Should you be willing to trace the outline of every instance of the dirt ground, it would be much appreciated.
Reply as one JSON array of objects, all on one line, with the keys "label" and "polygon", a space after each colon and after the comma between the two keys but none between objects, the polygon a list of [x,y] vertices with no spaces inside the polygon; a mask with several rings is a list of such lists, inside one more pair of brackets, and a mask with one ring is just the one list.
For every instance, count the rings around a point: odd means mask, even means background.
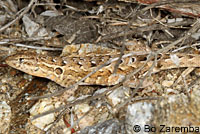
[{"label": "dirt ground", "polygon": [[[59,134],[102,134],[163,133],[200,133],[200,80],[199,32],[200,26],[200,2],[197,0],[171,0],[167,1],[161,0],[65,0],[32,0],[28,1],[22,0],[6,0],[0,2],[0,57],[1,61],[0,76],[0,133],[15,134],[36,134],[40,133]],[[89,51],[91,58],[101,54],[104,57],[112,57],[116,53],[118,53],[118,59],[113,69],[118,69],[126,74],[125,80],[110,85],[106,84],[91,84],[83,85],[79,83],[77,85],[78,78],[68,85],[70,86],[74,84],[75,86],[67,90],[68,86],[61,86],[60,83],[51,81],[44,76],[39,77],[32,75],[24,70],[14,68],[6,64],[5,60],[12,55],[27,52],[35,53],[52,57],[81,57],[77,64],[81,64]],[[124,55],[141,51],[149,54],[143,53],[136,57],[132,57],[130,62],[135,62],[133,71],[127,72],[128,64],[122,70],[122,65],[125,61]],[[78,50],[86,55],[75,54],[75,48],[81,44],[85,48]],[[97,66],[99,64],[91,62],[90,68]],[[57,74],[62,73],[62,70],[54,70]],[[109,63],[104,66],[106,68],[113,63]],[[61,94],[53,95],[65,90]],[[97,80],[98,76],[93,78]],[[74,66],[68,65],[69,68]],[[101,72],[101,68],[97,71]],[[98,61],[103,61],[103,58]],[[88,79],[93,77],[88,76]],[[128,81],[129,85],[125,83]]]}]

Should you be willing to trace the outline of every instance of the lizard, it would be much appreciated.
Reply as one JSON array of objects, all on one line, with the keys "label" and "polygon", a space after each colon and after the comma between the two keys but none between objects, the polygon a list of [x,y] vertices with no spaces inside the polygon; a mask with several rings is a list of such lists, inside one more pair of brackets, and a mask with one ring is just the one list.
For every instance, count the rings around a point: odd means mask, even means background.
[{"label": "lizard", "polygon": [[[111,59],[116,59],[120,56],[120,52],[116,50],[108,50],[101,47],[97,47],[95,48],[91,45],[77,45],[74,47],[73,45],[68,47],[65,49],[69,52],[65,55],[54,57],[43,54],[38,54],[35,52],[29,52],[27,51],[18,53],[10,56],[5,60],[8,65],[12,67],[34,76],[43,77],[51,80],[64,87],[67,87],[75,83],[90,73],[96,68]],[[84,85],[98,85],[109,86],[117,84],[122,81],[127,74],[129,74],[141,66],[145,64],[148,54],[130,55],[131,51],[125,51],[125,56],[122,57],[121,62],[118,67],[116,73],[113,73],[115,67],[116,61],[112,62],[99,70],[87,78],[81,83]],[[200,55],[195,54],[174,53],[178,58],[179,64],[175,64],[173,60],[170,58],[170,54],[165,54],[161,55],[157,61],[156,66],[153,68],[152,73],[155,73],[163,70],[182,67],[200,67]],[[150,60],[145,66],[142,70],[143,75],[153,64],[153,60]],[[77,52],[78,50],[79,54],[72,54],[70,53]]]}]

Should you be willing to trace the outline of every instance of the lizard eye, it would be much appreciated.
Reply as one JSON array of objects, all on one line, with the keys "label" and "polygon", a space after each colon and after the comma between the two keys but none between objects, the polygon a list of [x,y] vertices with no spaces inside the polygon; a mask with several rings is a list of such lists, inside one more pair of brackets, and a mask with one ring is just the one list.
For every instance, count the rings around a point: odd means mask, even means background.
[{"label": "lizard eye", "polygon": [[24,62],[24,58],[19,58],[19,62],[20,64]]}]

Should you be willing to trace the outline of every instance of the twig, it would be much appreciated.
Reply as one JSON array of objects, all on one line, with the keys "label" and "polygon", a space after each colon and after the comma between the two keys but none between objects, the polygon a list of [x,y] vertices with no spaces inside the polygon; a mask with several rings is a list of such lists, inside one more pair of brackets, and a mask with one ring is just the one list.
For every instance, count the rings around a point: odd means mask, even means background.
[{"label": "twig", "polygon": [[66,108],[67,109],[63,109],[56,118],[56,120],[52,123],[51,124],[51,125],[46,131],[47,134],[51,129],[52,127],[56,125],[57,122],[61,119],[68,109]]},{"label": "twig", "polygon": [[19,42],[30,41],[46,40],[48,40],[52,38],[51,36],[47,37],[32,37],[20,38],[16,38],[12,39],[14,38],[8,39],[2,39],[0,42],[0,44],[7,44],[11,42],[15,42],[15,43]]},{"label": "twig", "polygon": [[72,124],[67,130],[68,131],[74,128],[76,124],[77,126],[80,121],[81,120],[91,112],[94,108],[93,106],[92,108],[85,113],[83,114],[85,115],[83,115]]},{"label": "twig", "polygon": [[187,46],[180,47],[172,51],[172,53],[175,53],[179,51],[184,49],[192,47],[191,48],[193,47],[200,46],[200,43],[196,43],[190,46],[189,45]]},{"label": "twig", "polygon": [[124,54],[125,46],[123,42],[121,49],[120,50],[120,54],[116,63],[114,67],[113,75],[115,73],[116,73],[119,66],[121,62],[122,58],[122,57]]},{"label": "twig", "polygon": [[54,48],[40,47],[34,46],[22,44],[16,43],[17,44],[12,44],[19,47],[22,47],[34,49],[42,50],[55,51],[62,51],[62,48]]},{"label": "twig", "polygon": [[[120,50],[120,54],[118,59],[114,67],[114,69],[113,73],[116,73],[119,66],[121,62],[122,58],[122,57],[124,54],[125,48],[125,44],[124,44],[127,37],[128,36],[124,36],[122,45]],[[128,31],[128,26],[126,28]]]},{"label": "twig", "polygon": [[23,12],[20,12],[22,13],[18,15],[20,16],[18,16],[13,20],[0,28],[0,32],[4,31],[5,29],[12,25],[18,20],[22,18],[24,14],[26,14],[31,8],[34,3],[38,1],[36,0],[31,0],[27,7],[25,8]]}]

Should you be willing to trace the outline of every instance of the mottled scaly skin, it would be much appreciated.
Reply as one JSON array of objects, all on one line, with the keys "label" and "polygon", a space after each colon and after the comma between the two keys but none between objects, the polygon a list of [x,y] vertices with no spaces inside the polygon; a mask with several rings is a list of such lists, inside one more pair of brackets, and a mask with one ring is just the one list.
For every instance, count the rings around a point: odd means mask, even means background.
[{"label": "mottled scaly skin", "polygon": [[[110,59],[118,57],[120,53],[116,53],[116,55],[111,55],[107,54],[99,55],[97,54],[81,56],[75,55],[71,56],[59,57],[52,57],[40,54],[29,52],[23,52],[10,56],[6,59],[6,63],[10,66],[17,69],[34,76],[43,77],[47,78],[61,85],[62,86],[66,87],[76,82],[94,70],[97,66],[101,65]],[[113,62],[107,66],[106,66],[95,73],[91,76],[86,79],[83,83],[90,85],[114,85],[120,82],[125,76],[125,75],[129,74],[139,67],[144,64],[147,55],[143,55],[139,56],[134,56],[123,58],[117,70],[116,74],[113,74],[114,68],[116,62]],[[182,54],[176,54],[179,58],[179,62],[180,62],[178,66],[171,60],[169,55],[165,54],[160,57],[157,63],[157,65],[153,70],[153,72],[157,72],[163,70],[174,68],[183,67],[200,67],[200,55]],[[148,63],[142,71],[143,74],[148,68],[152,65],[153,61],[149,61]]]},{"label": "mottled scaly skin", "polygon": [[[29,74],[32,75],[40,77],[44,77],[56,82],[62,86],[66,87],[71,84],[73,84],[85,76],[92,71],[99,65],[103,64],[105,62],[110,59],[110,56],[101,56],[87,57],[89,56],[81,57],[51,57],[34,53],[24,52],[25,53],[20,53],[10,56],[6,59],[6,63],[10,66],[17,69]],[[88,78],[84,81],[84,84],[95,85],[113,85],[116,83],[120,76],[115,75],[117,78],[113,77],[112,81],[108,83],[109,79],[109,77],[112,73],[113,71],[111,65],[108,66],[100,70]],[[119,74],[125,74],[125,73],[119,70]],[[116,80],[113,79],[115,78]]]}]

